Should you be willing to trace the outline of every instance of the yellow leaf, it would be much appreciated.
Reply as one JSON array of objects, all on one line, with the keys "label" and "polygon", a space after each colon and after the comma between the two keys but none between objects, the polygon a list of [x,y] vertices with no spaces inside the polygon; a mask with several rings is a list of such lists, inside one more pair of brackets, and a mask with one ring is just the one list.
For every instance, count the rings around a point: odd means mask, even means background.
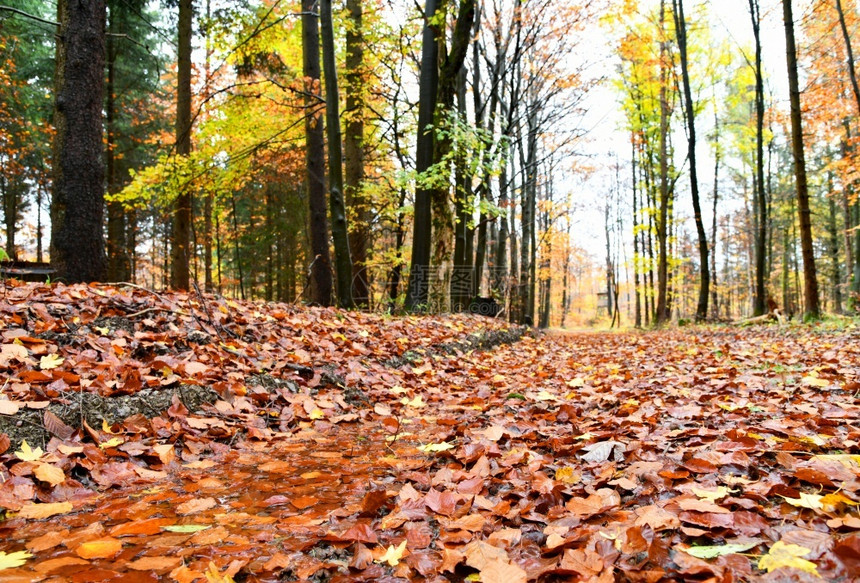
[{"label": "yellow leaf", "polygon": [[311,420],[316,420],[323,419],[325,416],[322,410],[318,408],[314,408],[310,413],[309,416]]},{"label": "yellow leaf", "polygon": [[445,442],[440,443],[436,443],[419,446],[417,449],[425,453],[432,453],[445,451],[450,450],[455,448],[455,445]]},{"label": "yellow leaf", "polygon": [[108,448],[116,447],[124,443],[124,439],[120,437],[114,437],[99,444],[99,447],[103,449]]},{"label": "yellow leaf", "polygon": [[573,467],[567,466],[566,467],[558,468],[555,473],[555,480],[556,480],[568,485],[575,485],[581,481],[581,475],[575,471]]},{"label": "yellow leaf", "polygon": [[543,390],[536,395],[536,399],[540,401],[556,401],[559,399],[547,391]]},{"label": "yellow leaf", "polygon": [[374,561],[380,563],[386,562],[393,567],[397,566],[402,558],[406,549],[407,541],[404,539],[396,548],[392,545],[390,545],[382,556]]},{"label": "yellow leaf", "polygon": [[49,354],[41,357],[40,362],[40,368],[43,370],[50,370],[58,367],[64,362],[64,358],[60,357],[55,353],[53,354]]},{"label": "yellow leaf", "polygon": [[32,557],[33,555],[27,551],[19,551],[7,554],[6,552],[0,550],[0,570],[18,567],[24,564],[26,560]]},{"label": "yellow leaf", "polygon": [[807,376],[803,377],[801,381],[803,385],[821,388],[827,387],[831,384],[830,381],[813,376]]},{"label": "yellow leaf", "polygon": [[797,545],[783,543],[782,541],[777,541],[770,549],[768,554],[761,557],[758,563],[758,568],[770,572],[782,567],[789,567],[798,569],[820,577],[816,564],[801,557],[811,552],[810,549]]},{"label": "yellow leaf", "polygon": [[14,454],[22,461],[38,461],[44,454],[43,450],[39,447],[32,449],[24,439],[21,444],[21,449]]},{"label": "yellow leaf", "polygon": [[60,484],[65,481],[65,475],[62,469],[47,463],[39,463],[35,468],[34,473],[37,478],[54,486]]},{"label": "yellow leaf", "polygon": [[566,382],[566,385],[572,388],[584,387],[585,382],[584,378],[580,377],[577,377]]},{"label": "yellow leaf", "polygon": [[391,392],[395,394],[404,394],[408,393],[408,389],[398,385],[391,388],[390,391]]},{"label": "yellow leaf", "polygon": [[41,519],[60,514],[64,514],[73,510],[73,505],[69,502],[61,502],[57,503],[29,503],[23,506],[17,516],[24,518]]},{"label": "yellow leaf", "polygon": [[702,489],[695,486],[692,488],[692,492],[701,499],[705,499],[711,502],[715,502],[720,499],[726,497],[732,491],[724,486],[720,486],[713,490]]},{"label": "yellow leaf", "polygon": [[842,505],[853,506],[860,506],[860,503],[857,502],[837,492],[835,493],[828,494],[822,497],[820,501],[823,510],[827,512],[837,512]]},{"label": "yellow leaf", "polygon": [[794,506],[816,510],[822,510],[822,500],[823,496],[815,494],[809,494],[801,492],[799,499],[783,497],[788,503]]},{"label": "yellow leaf", "polygon": [[226,574],[221,574],[219,570],[215,564],[210,561],[208,568],[205,574],[208,583],[234,583],[234,579],[230,576]]},{"label": "yellow leaf", "polygon": [[423,400],[422,396],[418,395],[410,401],[406,396],[401,399],[401,403],[409,407],[416,408],[422,408],[426,406],[426,404]]}]

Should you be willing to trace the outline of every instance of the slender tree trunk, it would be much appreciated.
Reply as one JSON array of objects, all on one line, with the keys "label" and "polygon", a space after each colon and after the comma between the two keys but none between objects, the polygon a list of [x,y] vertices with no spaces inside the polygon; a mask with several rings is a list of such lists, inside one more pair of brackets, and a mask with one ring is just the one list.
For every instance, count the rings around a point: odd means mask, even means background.
[{"label": "slender tree trunk", "polygon": [[320,11],[326,93],[326,123],[328,136],[329,182],[329,208],[331,216],[331,228],[335,251],[335,262],[337,278],[337,294],[340,307],[353,308],[352,287],[353,271],[349,245],[347,217],[344,201],[343,154],[341,137],[339,93],[335,51],[331,0],[320,0]]},{"label": "slender tree trunk", "polygon": [[[439,76],[438,63],[439,53],[437,39],[440,29],[435,23],[439,0],[426,0],[419,85],[418,132],[416,143],[416,171],[419,175],[427,171],[434,163],[434,136],[430,127],[434,120]],[[431,227],[432,220],[431,189],[420,185],[416,188],[413,219],[413,244],[406,304],[406,309],[410,311],[426,310],[429,298],[429,283],[431,244]]]},{"label": "slender tree trunk", "polygon": [[[192,0],[179,0],[178,49],[177,90],[176,145],[176,155],[187,156],[191,153],[191,50],[193,9]],[[174,203],[174,212],[172,228],[171,265],[171,286],[176,289],[189,289],[190,273],[190,263],[192,254],[191,243],[192,200],[190,186],[186,181],[182,179],[181,188]]]},{"label": "slender tree trunk", "polygon": [[365,174],[364,165],[364,105],[366,98],[364,80],[366,75],[364,57],[363,12],[361,0],[347,0],[348,24],[346,32],[346,101],[344,147],[345,169],[345,193],[347,206],[352,212],[354,220],[350,222],[349,244],[353,265],[352,289],[354,302],[360,306],[368,306],[370,301],[369,294],[369,275],[367,269],[371,232],[371,210],[364,189]]},{"label": "slender tree trunk", "polygon": [[809,196],[806,171],[797,63],[797,53],[795,41],[791,0],[782,0],[786,41],[786,51],[790,96],[790,109],[792,140],[792,149],[795,171],[804,275],[804,289],[805,311],[804,318],[819,318],[820,312],[818,286],[814,254]]},{"label": "slender tree trunk", "polygon": [[675,23],[681,61],[683,92],[686,105],[685,111],[687,120],[688,132],[688,155],[690,166],[690,181],[695,223],[697,232],[700,264],[700,279],[699,292],[696,313],[696,321],[702,322],[707,318],[710,287],[710,271],[708,241],[703,222],[699,194],[699,189],[697,175],[696,151],[695,111],[690,83],[689,74],[687,48],[687,30],[684,12],[683,0],[673,0]]},{"label": "slender tree trunk", "polygon": [[632,175],[633,213],[632,224],[633,222],[633,234],[634,256],[633,261],[635,302],[634,325],[637,329],[642,327],[642,294],[640,278],[641,259],[639,242],[640,238],[638,194],[637,154],[636,139],[636,134],[632,132],[631,137],[632,153],[631,157]]},{"label": "slender tree trunk", "polygon": [[[106,179],[108,194],[116,194],[121,188],[117,174],[116,163],[116,135],[115,62],[117,53],[113,37],[109,36],[106,40],[107,46],[107,83],[105,88],[106,98],[105,108],[106,128],[106,166],[107,174]],[[126,252],[125,221],[125,213],[122,202],[117,201],[110,201],[107,205],[108,215],[107,236],[107,256],[108,260],[107,279],[115,282],[128,281],[129,277],[125,268],[127,264]]]},{"label": "slender tree trunk", "polygon": [[762,69],[762,48],[760,36],[760,8],[758,0],[748,0],[755,42],[755,60],[754,64],[755,84],[756,146],[755,171],[753,184],[754,188],[754,249],[755,281],[753,311],[754,317],[766,313],[767,295],[765,286],[767,226],[768,222],[764,178],[764,150],[763,146],[764,106],[764,91]]},{"label": "slender tree trunk", "polygon": [[[203,225],[203,246],[204,278],[204,288],[208,293],[213,291],[212,265],[213,259],[213,223],[212,218],[214,203],[214,189],[210,187],[204,192]],[[211,58],[213,52],[211,34],[207,30],[205,51],[204,70],[204,93],[207,99],[211,94],[212,77],[211,70]],[[209,21],[211,17],[211,0],[206,0],[206,20]]]},{"label": "slender tree trunk", "polygon": [[839,259],[839,231],[837,225],[837,208],[833,190],[833,176],[832,171],[828,173],[828,184],[829,188],[828,197],[828,243],[831,266],[831,281],[833,306],[831,311],[841,314],[843,310],[842,305],[842,278]]},{"label": "slender tree trunk", "polygon": [[660,110],[659,158],[660,174],[660,185],[659,216],[657,222],[658,254],[658,283],[655,322],[657,326],[664,324],[670,319],[670,313],[668,297],[669,286],[668,281],[669,274],[668,263],[669,200],[668,167],[668,141],[669,119],[668,88],[669,77],[668,52],[664,23],[665,15],[665,0],[661,0],[660,5],[660,77],[659,102]]},{"label": "slender tree trunk", "polygon": [[306,150],[306,185],[309,204],[310,220],[310,239],[312,258],[310,267],[311,275],[311,300],[322,306],[330,306],[332,299],[332,280],[326,204],[324,126],[323,117],[322,99],[319,94],[320,72],[320,56],[318,24],[314,9],[317,0],[302,0],[302,21],[303,73],[306,80],[305,115]]},{"label": "slender tree trunk", "polygon": [[52,225],[51,260],[58,277],[69,283],[99,281],[105,278],[107,264],[103,232],[104,182],[105,175],[102,118],[104,89],[105,35],[106,10],[104,0],[59,0],[57,7],[60,26],[57,42],[55,88],[54,187],[51,211]]}]

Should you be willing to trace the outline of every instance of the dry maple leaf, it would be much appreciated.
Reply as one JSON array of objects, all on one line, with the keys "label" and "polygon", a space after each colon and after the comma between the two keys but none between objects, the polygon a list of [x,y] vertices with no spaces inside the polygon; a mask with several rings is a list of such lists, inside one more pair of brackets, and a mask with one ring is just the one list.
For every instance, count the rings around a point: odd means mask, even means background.
[{"label": "dry maple leaf", "polygon": [[406,551],[407,541],[405,538],[396,548],[394,545],[389,545],[383,554],[379,558],[375,559],[375,562],[380,563],[387,563],[393,567],[397,566],[403,557]]}]

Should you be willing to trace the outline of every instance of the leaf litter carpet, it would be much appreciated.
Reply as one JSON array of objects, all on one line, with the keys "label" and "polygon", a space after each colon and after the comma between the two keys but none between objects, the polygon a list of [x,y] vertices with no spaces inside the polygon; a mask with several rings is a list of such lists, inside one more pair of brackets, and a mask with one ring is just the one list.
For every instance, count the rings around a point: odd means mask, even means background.
[{"label": "leaf litter carpet", "polygon": [[26,286],[6,288],[0,301],[0,370],[4,376],[0,404],[0,582],[49,581],[473,581],[511,583],[530,581],[857,581],[860,574],[860,331],[805,328],[695,329],[646,333],[525,335],[501,322],[474,316],[393,317],[183,294],[156,293],[130,286]]}]

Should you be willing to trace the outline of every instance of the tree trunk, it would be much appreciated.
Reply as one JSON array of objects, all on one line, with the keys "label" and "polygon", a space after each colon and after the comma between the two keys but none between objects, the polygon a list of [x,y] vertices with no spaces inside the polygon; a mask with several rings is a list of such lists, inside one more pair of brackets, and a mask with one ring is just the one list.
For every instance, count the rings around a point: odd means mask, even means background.
[{"label": "tree trunk", "polygon": [[699,292],[696,313],[696,321],[702,322],[707,318],[710,287],[710,271],[708,241],[703,222],[700,201],[697,174],[696,151],[695,114],[689,76],[687,46],[687,30],[684,12],[683,0],[673,0],[676,31],[681,61],[682,79],[688,129],[688,154],[690,165],[690,173],[691,191],[698,242],[700,265],[700,279]]},{"label": "tree trunk", "polygon": [[371,237],[370,223],[372,218],[368,199],[364,193],[365,172],[364,167],[364,103],[366,99],[364,81],[366,73],[364,59],[363,12],[361,0],[347,0],[348,24],[346,32],[346,63],[345,86],[346,100],[344,146],[345,170],[345,193],[347,207],[352,211],[354,219],[350,223],[349,244],[353,267],[352,290],[354,302],[360,306],[369,306],[369,277],[367,266]]},{"label": "tree trunk", "polygon": [[801,244],[804,273],[804,290],[805,310],[804,319],[820,317],[818,286],[814,253],[808,188],[806,171],[797,63],[797,53],[795,41],[791,0],[782,0],[785,30],[787,66],[789,79],[792,150],[796,182]]},{"label": "tree trunk", "polygon": [[655,317],[655,324],[658,326],[668,321],[670,317],[668,299],[668,220],[669,195],[668,172],[668,142],[669,120],[668,87],[669,78],[668,55],[668,44],[665,38],[664,20],[665,16],[665,0],[661,0],[659,21],[660,25],[660,82],[659,95],[660,117],[659,154],[660,178],[660,195],[657,225],[658,251],[657,286],[657,301]]},{"label": "tree trunk", "polygon": [[[176,135],[176,155],[187,156],[191,153],[191,50],[193,10],[192,0],[179,0],[178,47]],[[190,275],[190,263],[192,254],[191,241],[192,200],[190,186],[186,181],[182,181],[181,189],[174,203],[174,212],[172,228],[171,267],[171,286],[176,289],[189,289]]]},{"label": "tree trunk", "polygon": [[353,307],[352,290],[353,269],[349,246],[347,217],[344,203],[343,154],[341,138],[339,97],[332,16],[331,0],[320,0],[320,12],[326,92],[326,121],[328,137],[329,179],[329,198],[331,218],[331,229],[335,252],[335,262],[337,278],[337,294],[340,307],[349,309]]},{"label": "tree trunk", "polygon": [[54,189],[51,211],[52,225],[51,260],[59,278],[69,283],[99,281],[105,278],[107,265],[103,232],[104,182],[105,177],[102,115],[104,88],[105,39],[106,10],[104,0],[59,0],[58,5],[59,33],[57,37],[57,51],[55,85]]},{"label": "tree trunk", "polygon": [[[116,51],[112,35],[106,38],[107,73],[105,112],[106,140],[106,180],[108,194],[115,194],[117,190],[116,163],[115,156],[116,147],[115,138],[116,131],[115,124],[115,100],[114,96]],[[124,216],[122,203],[110,200],[107,204],[108,217],[106,249],[108,262],[107,277],[109,281],[124,281],[128,278],[122,277],[122,252],[124,248]]]},{"label": "tree trunk", "polygon": [[[426,0],[419,85],[418,132],[416,144],[416,171],[419,175],[425,172],[432,166],[434,159],[434,138],[431,126],[434,120],[439,76],[438,63],[438,46],[436,38],[441,31],[435,23],[439,0]],[[432,212],[431,207],[431,189],[420,184],[416,189],[413,220],[413,241],[409,280],[406,302],[406,309],[410,311],[426,310],[429,297],[429,284]]]},{"label": "tree trunk", "polygon": [[829,188],[828,195],[828,243],[831,266],[831,281],[833,306],[831,311],[841,315],[843,310],[842,303],[842,279],[839,258],[839,231],[837,225],[837,208],[833,190],[833,176],[832,172],[828,172],[828,184]]},{"label": "tree trunk", "polygon": [[748,0],[749,10],[752,23],[755,45],[755,60],[754,64],[755,84],[756,144],[755,172],[753,184],[754,212],[754,256],[755,274],[753,316],[763,315],[767,310],[767,292],[765,288],[767,226],[768,222],[766,198],[764,180],[764,149],[763,145],[764,105],[764,91],[762,69],[762,50],[760,34],[760,8],[758,0]]},{"label": "tree trunk", "polygon": [[313,259],[310,266],[311,298],[314,303],[324,306],[331,305],[333,284],[332,279],[327,218],[325,176],[325,153],[322,99],[320,95],[320,60],[319,37],[317,17],[313,12],[317,0],[302,0],[302,21],[303,73],[306,81],[305,112],[306,156],[306,184],[310,215],[310,242]]}]

